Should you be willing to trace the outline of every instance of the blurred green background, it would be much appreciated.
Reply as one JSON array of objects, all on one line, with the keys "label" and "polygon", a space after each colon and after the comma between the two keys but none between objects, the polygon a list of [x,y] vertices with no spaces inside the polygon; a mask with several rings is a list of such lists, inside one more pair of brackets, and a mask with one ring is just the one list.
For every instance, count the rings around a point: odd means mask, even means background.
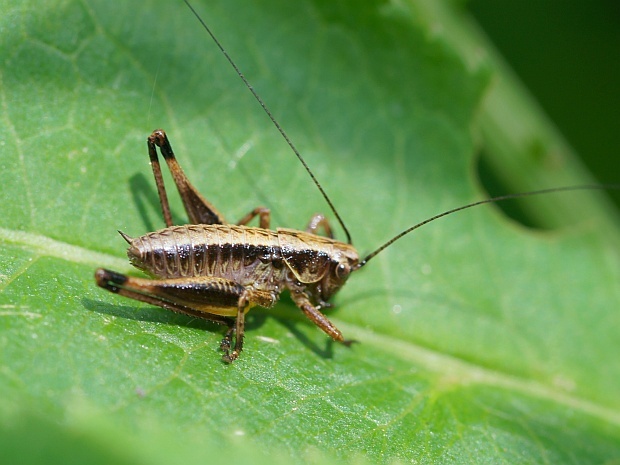
[{"label": "blurred green background", "polygon": [[[468,7],[486,33],[519,77],[534,95],[545,111],[600,182],[620,182],[620,159],[617,142],[620,129],[620,2],[616,0],[542,0],[530,1],[508,0],[469,0]],[[620,191],[608,193],[620,209]]]}]

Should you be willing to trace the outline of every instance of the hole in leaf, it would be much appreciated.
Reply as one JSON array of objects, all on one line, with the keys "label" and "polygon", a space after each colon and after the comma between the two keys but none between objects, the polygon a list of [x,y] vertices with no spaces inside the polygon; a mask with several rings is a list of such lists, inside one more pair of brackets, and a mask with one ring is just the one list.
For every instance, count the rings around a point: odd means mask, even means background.
[{"label": "hole in leaf", "polygon": [[[476,171],[479,181],[490,197],[494,197],[514,193],[509,187],[505,185],[499,177],[495,173],[492,168],[486,160],[485,154],[482,151],[477,158],[476,167]],[[523,207],[524,203],[529,199],[526,198],[522,199],[517,199],[500,202],[494,204],[509,218],[531,229],[548,230],[553,229],[547,225],[540,224],[532,215],[528,213],[528,209]]]}]

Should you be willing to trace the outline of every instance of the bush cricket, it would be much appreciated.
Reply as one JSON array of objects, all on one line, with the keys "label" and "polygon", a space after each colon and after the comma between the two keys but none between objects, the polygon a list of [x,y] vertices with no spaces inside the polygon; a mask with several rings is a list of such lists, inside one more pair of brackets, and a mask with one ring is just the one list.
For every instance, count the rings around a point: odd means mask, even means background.
[{"label": "bush cricket", "polygon": [[[153,279],[131,277],[101,268],[96,270],[95,277],[98,286],[126,297],[227,326],[227,330],[220,344],[224,362],[230,363],[238,358],[243,348],[245,314],[252,306],[273,307],[286,289],[297,307],[315,324],[334,340],[349,346],[354,341],[346,339],[320,310],[330,306],[329,300],[346,282],[351,273],[360,269],[383,250],[414,230],[444,216],[479,205],[527,196],[582,189],[619,189],[619,185],[585,185],[554,188],[489,198],[440,213],[401,232],[362,259],[353,245],[350,234],[336,209],[292,142],[209,28],[186,0],[188,6],[269,117],[311,177],[346,236],[346,243],[336,240],[326,216],[318,214],[311,218],[305,231],[284,228],[270,229],[270,211],[263,207],[255,208],[235,224],[231,224],[192,185],[177,161],[166,133],[157,129],[148,137],[147,146],[166,228],[134,238],[120,232],[129,245],[127,253],[131,264],[150,275]],[[174,227],[159,160],[158,149],[168,167],[180,196],[190,224]],[[247,226],[257,216],[260,227]]]}]

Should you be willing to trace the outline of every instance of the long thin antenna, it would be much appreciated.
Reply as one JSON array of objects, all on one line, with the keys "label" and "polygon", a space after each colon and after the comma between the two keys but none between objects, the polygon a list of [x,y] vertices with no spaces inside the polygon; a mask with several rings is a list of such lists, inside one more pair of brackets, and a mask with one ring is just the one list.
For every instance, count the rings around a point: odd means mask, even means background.
[{"label": "long thin antenna", "polygon": [[299,160],[308,173],[326,201],[337,220],[344,231],[348,245],[352,243],[350,234],[342,219],[324,190],[297,149],[287,135],[283,129],[273,116],[269,109],[242,73],[204,21],[191,5],[188,0],[184,0],[186,4],[202,25],[239,76],[263,109]]},{"label": "long thin antenna", "polygon": [[612,189],[620,189],[620,184],[590,184],[588,185],[581,185],[564,187],[552,188],[521,193],[511,194],[500,196],[479,201],[452,209],[436,215],[421,222],[401,232],[369,254],[361,261],[355,269],[359,269],[369,261],[399,239],[413,231],[433,221],[459,211],[488,203],[492,203],[529,196],[545,194],[566,191],[595,189],[599,190]]}]

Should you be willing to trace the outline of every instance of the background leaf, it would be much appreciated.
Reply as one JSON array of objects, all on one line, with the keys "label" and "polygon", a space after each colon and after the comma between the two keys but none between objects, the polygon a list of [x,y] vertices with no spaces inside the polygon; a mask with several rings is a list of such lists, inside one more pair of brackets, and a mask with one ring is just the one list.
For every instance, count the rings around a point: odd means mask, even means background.
[{"label": "background leaf", "polygon": [[[274,225],[303,228],[310,215],[327,207],[286,145],[185,7],[177,2],[126,2],[111,9],[107,1],[2,4],[1,80],[2,214],[0,218],[0,448],[5,456],[39,462],[66,456],[149,463],[222,461],[391,462],[599,463],[620,457],[619,258],[617,222],[597,193],[566,193],[531,202],[533,210],[571,211],[583,221],[565,229],[542,232],[521,227],[493,208],[479,208],[441,220],[398,242],[352,278],[329,315],[347,336],[362,342],[349,349],[330,343],[286,298],[272,311],[252,310],[243,357],[231,367],[221,364],[217,350],[221,329],[97,290],[91,274],[98,265],[129,273],[118,228],[134,236],[163,226],[143,142],[154,127],[165,127],[182,165],[199,189],[233,221],[260,203],[272,208]],[[433,214],[484,197],[475,174],[476,154],[482,150],[493,159],[509,151],[516,157],[513,185],[527,187],[534,178],[540,187],[588,180],[570,153],[518,89],[454,7],[437,2],[395,5],[381,2],[262,2],[224,1],[196,5],[297,145],[340,210],[361,253],[368,252],[399,231]],[[174,202],[176,219],[184,221],[179,201]]]},{"label": "background leaf", "polygon": [[[604,181],[620,171],[619,158],[609,155],[617,152],[617,143],[611,135],[620,131],[620,111],[617,106],[609,103],[620,100],[620,88],[614,84],[620,80],[620,63],[610,58],[620,46],[620,10],[615,0],[595,0],[587,3],[546,0],[524,4],[518,4],[509,0],[470,0],[467,7],[529,90],[535,95],[538,102],[576,150],[595,176]],[[608,192],[618,207],[620,203],[620,191]]]}]

